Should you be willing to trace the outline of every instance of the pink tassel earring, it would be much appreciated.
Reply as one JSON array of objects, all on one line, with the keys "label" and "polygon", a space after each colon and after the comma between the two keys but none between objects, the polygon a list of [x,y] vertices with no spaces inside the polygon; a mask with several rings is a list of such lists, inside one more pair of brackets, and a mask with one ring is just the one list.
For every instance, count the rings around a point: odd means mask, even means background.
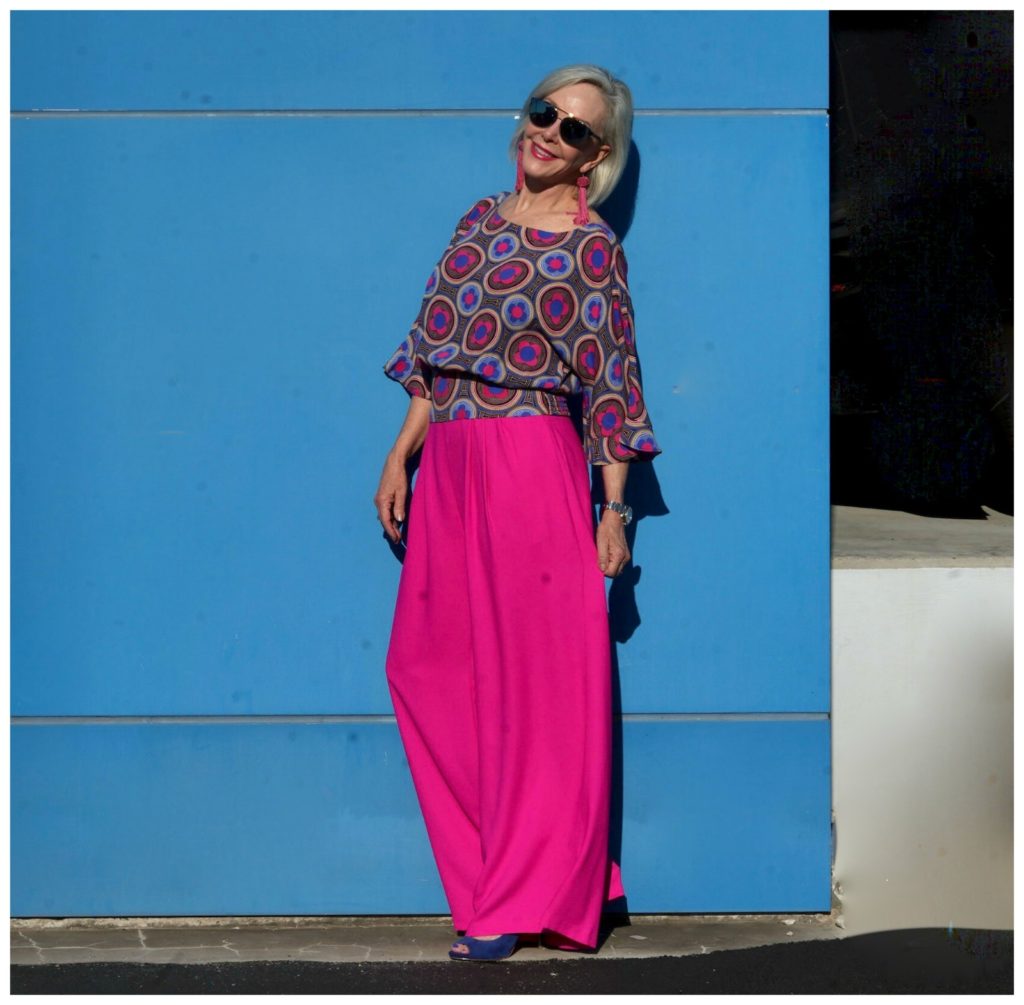
[{"label": "pink tassel earring", "polygon": [[523,158],[523,144],[521,141],[518,148],[516,181],[515,188],[515,192],[520,192],[524,185]]},{"label": "pink tassel earring", "polygon": [[578,211],[572,222],[578,225],[585,225],[590,222],[587,198],[587,189],[590,182],[589,178],[581,174],[577,180],[578,192]]}]

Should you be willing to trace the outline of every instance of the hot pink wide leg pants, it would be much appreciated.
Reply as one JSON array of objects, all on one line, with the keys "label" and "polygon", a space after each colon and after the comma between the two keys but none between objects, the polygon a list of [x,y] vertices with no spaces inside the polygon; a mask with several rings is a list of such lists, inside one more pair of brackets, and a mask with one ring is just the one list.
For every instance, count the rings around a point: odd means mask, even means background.
[{"label": "hot pink wide leg pants", "polygon": [[474,935],[551,932],[586,946],[595,946],[604,902],[624,894],[618,865],[608,853],[611,764],[611,682],[608,622],[603,576],[597,564],[587,463],[571,419],[563,416],[524,416],[453,420],[430,424],[409,514],[408,537],[386,667],[396,719],[455,929]]}]

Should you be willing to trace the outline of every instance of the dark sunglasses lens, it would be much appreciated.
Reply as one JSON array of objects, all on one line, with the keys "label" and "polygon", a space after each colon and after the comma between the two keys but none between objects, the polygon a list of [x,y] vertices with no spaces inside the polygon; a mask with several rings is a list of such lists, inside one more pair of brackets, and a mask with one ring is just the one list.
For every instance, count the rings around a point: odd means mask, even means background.
[{"label": "dark sunglasses lens", "polygon": [[530,118],[533,124],[542,127],[552,124],[557,119],[557,112],[554,106],[542,99],[534,98],[530,101],[529,112]]},{"label": "dark sunglasses lens", "polygon": [[578,146],[586,139],[589,134],[589,128],[577,120],[570,118],[566,118],[562,120],[560,129],[562,137],[569,144]]}]

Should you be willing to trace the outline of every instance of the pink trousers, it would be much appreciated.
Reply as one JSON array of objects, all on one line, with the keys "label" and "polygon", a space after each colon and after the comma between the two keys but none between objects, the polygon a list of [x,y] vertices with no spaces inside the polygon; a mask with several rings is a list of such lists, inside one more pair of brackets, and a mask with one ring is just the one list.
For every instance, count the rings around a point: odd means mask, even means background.
[{"label": "pink trousers", "polygon": [[430,424],[410,508],[406,556],[401,575],[386,668],[397,723],[455,929],[470,935],[552,932],[554,938],[595,947],[604,902],[624,895],[619,868],[608,852],[611,769],[611,689],[610,648],[604,579],[597,562],[587,462],[570,417],[545,415],[453,420]]}]

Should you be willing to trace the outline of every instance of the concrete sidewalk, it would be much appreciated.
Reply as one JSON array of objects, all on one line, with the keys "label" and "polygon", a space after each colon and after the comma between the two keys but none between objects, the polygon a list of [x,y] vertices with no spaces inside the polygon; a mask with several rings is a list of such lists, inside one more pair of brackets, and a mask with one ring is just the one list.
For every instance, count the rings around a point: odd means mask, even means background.
[{"label": "concrete sidewalk", "polygon": [[917,929],[845,937],[830,915],[640,916],[610,919],[598,952],[588,955],[525,947],[506,962],[481,964],[450,961],[446,952],[454,936],[449,917],[118,919],[24,919],[12,921],[11,993],[697,993],[1011,993],[1013,987],[1012,932]]},{"label": "concrete sidewalk", "polygon": [[[351,963],[449,961],[448,950],[456,936],[449,916],[373,916],[369,917],[279,918],[175,918],[17,919],[12,921],[11,964],[22,965],[98,962],[151,963],[200,963],[260,961],[305,961]],[[522,963],[546,959],[630,959],[703,954],[723,949],[741,949],[774,944],[841,937],[842,933],[828,914],[764,915],[643,915],[630,918],[608,916],[597,953],[581,954],[528,946],[521,947],[508,962]]]}]

